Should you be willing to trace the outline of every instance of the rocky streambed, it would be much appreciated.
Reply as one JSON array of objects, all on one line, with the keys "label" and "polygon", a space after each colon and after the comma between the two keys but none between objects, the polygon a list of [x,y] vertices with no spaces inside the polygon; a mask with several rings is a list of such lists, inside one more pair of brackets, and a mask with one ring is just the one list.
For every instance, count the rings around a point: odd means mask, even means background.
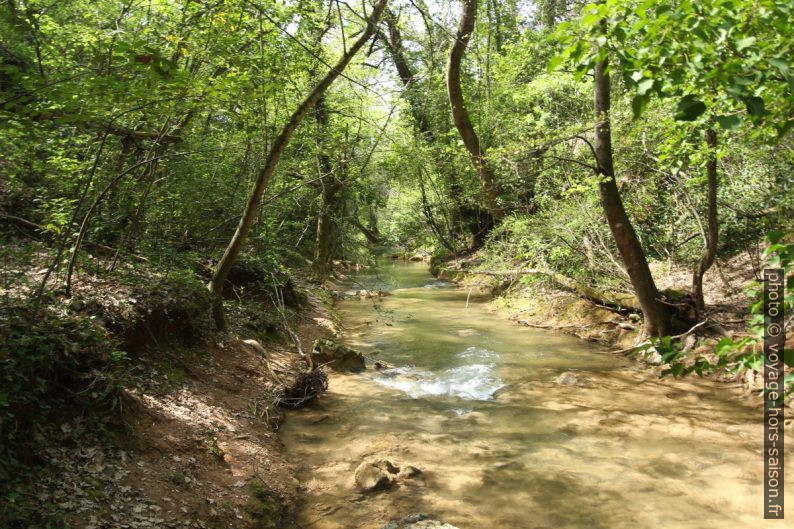
[{"label": "rocky streambed", "polygon": [[367,369],[358,373],[334,372],[329,378],[329,391],[313,404],[290,413],[281,432],[291,460],[296,463],[303,501],[299,522],[304,526],[329,529],[436,528],[692,528],[724,526],[737,529],[765,527],[761,508],[762,432],[758,411],[739,395],[743,388],[701,380],[660,380],[653,372],[586,342],[546,331],[518,326],[491,313],[469,292],[431,277],[422,263],[390,263],[373,274],[357,276],[355,289],[390,292],[389,296],[354,296],[337,305],[344,327],[342,341],[367,356]]}]

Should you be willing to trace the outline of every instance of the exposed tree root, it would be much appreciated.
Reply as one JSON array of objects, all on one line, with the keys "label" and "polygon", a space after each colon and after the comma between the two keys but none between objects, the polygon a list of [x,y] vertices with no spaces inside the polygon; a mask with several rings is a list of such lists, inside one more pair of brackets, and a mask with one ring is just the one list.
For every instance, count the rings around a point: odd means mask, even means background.
[{"label": "exposed tree root", "polygon": [[325,370],[321,368],[317,368],[312,371],[299,374],[292,385],[286,388],[279,400],[279,405],[290,408],[298,408],[313,400],[328,389],[328,384],[327,376]]}]

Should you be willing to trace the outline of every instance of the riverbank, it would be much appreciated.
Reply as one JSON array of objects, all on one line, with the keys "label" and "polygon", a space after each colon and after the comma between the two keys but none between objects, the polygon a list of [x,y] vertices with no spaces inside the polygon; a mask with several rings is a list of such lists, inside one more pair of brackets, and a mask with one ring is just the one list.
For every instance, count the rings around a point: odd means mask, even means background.
[{"label": "riverbank", "polygon": [[[641,312],[633,304],[630,295],[622,293],[603,293],[594,289],[583,290],[565,278],[557,280],[535,270],[524,272],[519,265],[515,270],[493,271],[484,266],[485,257],[476,254],[432,260],[431,272],[437,277],[490,296],[489,309],[518,324],[534,328],[554,330],[591,342],[599,343],[621,354],[631,353],[641,341]],[[704,278],[704,289],[707,307],[705,326],[691,324],[680,331],[683,351],[693,358],[699,356],[715,359],[715,350],[720,340],[727,337],[735,338],[746,336],[750,301],[745,292],[758,273],[746,256],[741,255],[720,263],[707,272]],[[677,293],[685,299],[691,274],[686,270],[654,263],[652,268],[661,288],[670,293]],[[762,387],[762,374],[756,369],[741,369],[734,375],[714,374],[706,376],[715,380],[742,383],[752,399],[757,400],[757,393]],[[652,352],[636,355],[654,370],[659,371],[660,358]],[[794,338],[790,338],[786,348],[794,346]],[[626,299],[626,305],[621,305],[620,299]]]},{"label": "riverbank", "polygon": [[[3,479],[0,525],[5,528],[44,526],[56,528],[290,528],[300,487],[278,433],[285,411],[279,404],[284,388],[291,387],[305,366],[290,335],[309,349],[317,338],[332,335],[336,326],[328,309],[330,296],[297,273],[257,279],[252,267],[233,277],[239,281],[227,302],[230,333],[211,333],[206,292],[200,272],[165,272],[141,265],[111,273],[99,273],[107,263],[97,261],[82,273],[69,298],[59,294],[36,308],[28,301],[31,288],[38,284],[48,256],[43,248],[36,253],[26,249],[17,253],[38,263],[12,290],[5,289],[0,321],[4,386],[1,395],[4,406],[0,426],[4,439],[0,463]],[[273,304],[270,291],[275,283],[285,304]],[[23,268],[9,261],[3,275]],[[28,381],[28,370],[37,377]]]}]

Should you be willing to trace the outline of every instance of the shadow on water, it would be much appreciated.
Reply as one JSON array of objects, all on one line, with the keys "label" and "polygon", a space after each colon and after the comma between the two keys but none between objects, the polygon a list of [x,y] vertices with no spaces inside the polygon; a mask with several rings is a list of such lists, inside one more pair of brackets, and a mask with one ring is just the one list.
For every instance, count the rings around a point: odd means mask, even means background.
[{"label": "shadow on water", "polygon": [[[377,301],[347,300],[338,306],[346,329],[344,339],[370,356],[390,363],[395,369],[332,376],[329,391],[315,406],[289,414],[282,436],[298,468],[307,499],[302,522],[314,528],[379,528],[390,520],[423,510],[463,528],[685,528],[728,527],[736,529],[781,526],[764,522],[761,509],[762,433],[758,411],[738,398],[738,388],[700,380],[663,380],[622,358],[567,336],[519,327],[487,312],[475,297],[466,308],[468,292],[432,278],[423,265],[389,263],[377,273],[359,276],[353,288],[390,290],[391,294]],[[367,495],[356,490],[352,473],[367,458],[386,458],[399,466],[412,465],[424,470],[417,478],[399,479],[394,489]]]}]

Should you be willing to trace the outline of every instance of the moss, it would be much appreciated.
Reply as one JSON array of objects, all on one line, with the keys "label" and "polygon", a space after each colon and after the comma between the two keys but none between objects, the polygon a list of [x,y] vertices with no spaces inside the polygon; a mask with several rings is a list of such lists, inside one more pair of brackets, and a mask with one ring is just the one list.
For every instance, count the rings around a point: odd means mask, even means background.
[{"label": "moss", "polygon": [[281,501],[275,492],[267,488],[265,484],[259,479],[253,479],[248,484],[250,496],[246,505],[245,509],[251,518],[250,524],[247,526],[251,529],[275,529],[281,526],[282,521],[284,517],[284,508]]}]

